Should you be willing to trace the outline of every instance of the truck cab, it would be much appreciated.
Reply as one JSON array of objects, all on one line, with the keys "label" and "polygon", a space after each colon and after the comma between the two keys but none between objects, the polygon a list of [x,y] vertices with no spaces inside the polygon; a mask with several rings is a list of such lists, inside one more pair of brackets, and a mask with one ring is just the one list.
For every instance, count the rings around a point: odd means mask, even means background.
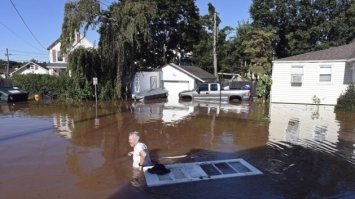
[{"label": "truck cab", "polygon": [[225,100],[241,102],[243,100],[249,99],[250,95],[250,90],[224,90],[219,83],[204,83],[200,85],[195,89],[191,91],[184,91],[179,93],[179,98],[183,100],[209,100],[214,101]]}]

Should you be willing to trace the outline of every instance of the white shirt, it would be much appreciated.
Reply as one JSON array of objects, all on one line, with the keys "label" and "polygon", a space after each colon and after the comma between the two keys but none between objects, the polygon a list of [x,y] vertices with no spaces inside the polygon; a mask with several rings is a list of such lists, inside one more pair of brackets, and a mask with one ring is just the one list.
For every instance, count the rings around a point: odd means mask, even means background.
[{"label": "white shirt", "polygon": [[147,146],[143,143],[139,142],[134,146],[133,153],[133,165],[131,165],[135,168],[139,168],[140,158],[140,153],[143,149],[147,155],[146,156],[144,161],[143,166],[148,166],[152,165],[152,164],[149,153]]}]

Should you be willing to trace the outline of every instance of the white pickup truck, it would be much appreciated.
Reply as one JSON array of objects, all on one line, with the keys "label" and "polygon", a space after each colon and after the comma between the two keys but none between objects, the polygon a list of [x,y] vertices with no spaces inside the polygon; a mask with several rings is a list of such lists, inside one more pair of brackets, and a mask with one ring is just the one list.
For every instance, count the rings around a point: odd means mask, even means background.
[{"label": "white pickup truck", "polygon": [[221,100],[225,101],[226,100],[235,102],[239,102],[247,100],[249,100],[250,96],[250,90],[229,90],[221,88],[220,84],[218,83],[203,83],[193,90],[189,91],[183,91],[179,93],[179,99],[184,100],[212,100],[216,101],[217,100]]}]

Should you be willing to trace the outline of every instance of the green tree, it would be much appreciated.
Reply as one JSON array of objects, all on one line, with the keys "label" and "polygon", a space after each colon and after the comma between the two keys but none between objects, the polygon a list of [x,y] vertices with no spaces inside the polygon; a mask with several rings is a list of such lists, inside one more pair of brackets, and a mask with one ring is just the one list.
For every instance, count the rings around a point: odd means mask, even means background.
[{"label": "green tree", "polygon": [[92,99],[94,98],[92,81],[93,77],[98,77],[98,79],[101,79],[101,71],[100,64],[101,66],[99,55],[95,49],[88,49],[81,47],[75,49],[70,53],[69,58],[70,62],[68,63],[68,67],[71,78],[68,82],[69,86],[68,87],[68,91],[67,98],[74,101],[78,101],[88,99]]},{"label": "green tree", "polygon": [[249,71],[257,76],[261,76],[265,74],[267,75],[271,75],[272,61],[274,54],[273,45],[272,45],[275,38],[274,34],[272,32],[265,29],[258,28],[254,28],[249,30],[248,35],[242,43],[243,48],[246,56],[250,60],[249,67]]},{"label": "green tree", "polygon": [[335,107],[335,110],[342,111],[350,111],[354,112],[355,110],[355,86],[352,82],[348,87],[345,93],[340,95],[340,96],[337,101],[337,103]]},{"label": "green tree", "polygon": [[95,27],[99,26],[100,39],[99,44],[99,52],[101,60],[103,83],[105,92],[110,93],[115,100],[127,94],[135,72],[146,69],[156,68],[165,63],[176,60],[179,54],[183,54],[191,51],[194,43],[198,38],[200,28],[198,11],[193,0],[184,1],[178,0],[173,2],[165,0],[121,0],[112,4],[107,10],[100,10],[100,4],[98,0],[79,0],[75,2],[68,2],[65,7],[65,12],[61,39],[64,49],[68,49],[73,41],[73,31],[83,28],[85,32],[90,26]]},{"label": "green tree", "polygon": [[[215,7],[210,3],[208,5],[208,13],[200,18],[201,30],[199,42],[195,44],[193,49],[192,60],[194,64],[198,66],[211,73],[214,71],[213,64],[213,39],[214,13],[216,13]],[[216,46],[217,50],[217,71],[230,71],[231,66],[229,62],[224,59],[228,56],[227,50],[231,47],[227,41],[228,36],[233,29],[228,26],[218,30]],[[216,26],[218,27],[221,21],[217,13],[216,19]]]},{"label": "green tree", "polygon": [[276,57],[280,58],[326,48],[332,46],[336,46],[348,43],[355,37],[354,29],[354,25],[355,11],[354,6],[355,0],[344,0],[340,1],[334,0],[316,0],[312,1],[308,0],[295,1],[291,0],[253,0],[250,10],[251,16],[253,20],[253,25],[260,27],[267,27],[273,30],[277,36],[277,41],[274,46],[276,54]]},{"label": "green tree", "polygon": [[183,58],[187,56],[187,54],[193,50],[193,45],[199,41],[201,28],[198,10],[193,0],[177,0],[173,1],[167,0],[155,0],[157,7],[157,13],[151,24],[152,33],[154,37],[150,55],[146,59],[154,59],[149,62],[155,64],[152,66],[157,66],[172,62],[180,62],[179,58]]}]

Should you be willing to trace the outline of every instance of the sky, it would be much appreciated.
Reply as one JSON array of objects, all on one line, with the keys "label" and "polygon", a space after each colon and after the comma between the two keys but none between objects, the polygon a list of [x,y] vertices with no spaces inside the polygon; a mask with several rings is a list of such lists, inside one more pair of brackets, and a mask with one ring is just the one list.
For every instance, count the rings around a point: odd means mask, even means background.
[{"label": "sky", "polygon": [[[6,53],[6,47],[8,50],[10,60],[23,62],[28,61],[33,58],[42,62],[48,62],[49,58],[47,47],[51,45],[60,36],[65,4],[68,0],[0,0],[0,59],[7,60]],[[209,2],[214,5],[222,21],[220,28],[227,26],[236,27],[239,21],[249,20],[249,8],[251,4],[251,0],[196,0],[196,5],[199,9],[200,15],[207,15],[207,5]],[[99,36],[95,31],[90,31],[87,36],[90,41],[97,45]],[[101,0],[101,6],[105,9],[113,0]]]}]

